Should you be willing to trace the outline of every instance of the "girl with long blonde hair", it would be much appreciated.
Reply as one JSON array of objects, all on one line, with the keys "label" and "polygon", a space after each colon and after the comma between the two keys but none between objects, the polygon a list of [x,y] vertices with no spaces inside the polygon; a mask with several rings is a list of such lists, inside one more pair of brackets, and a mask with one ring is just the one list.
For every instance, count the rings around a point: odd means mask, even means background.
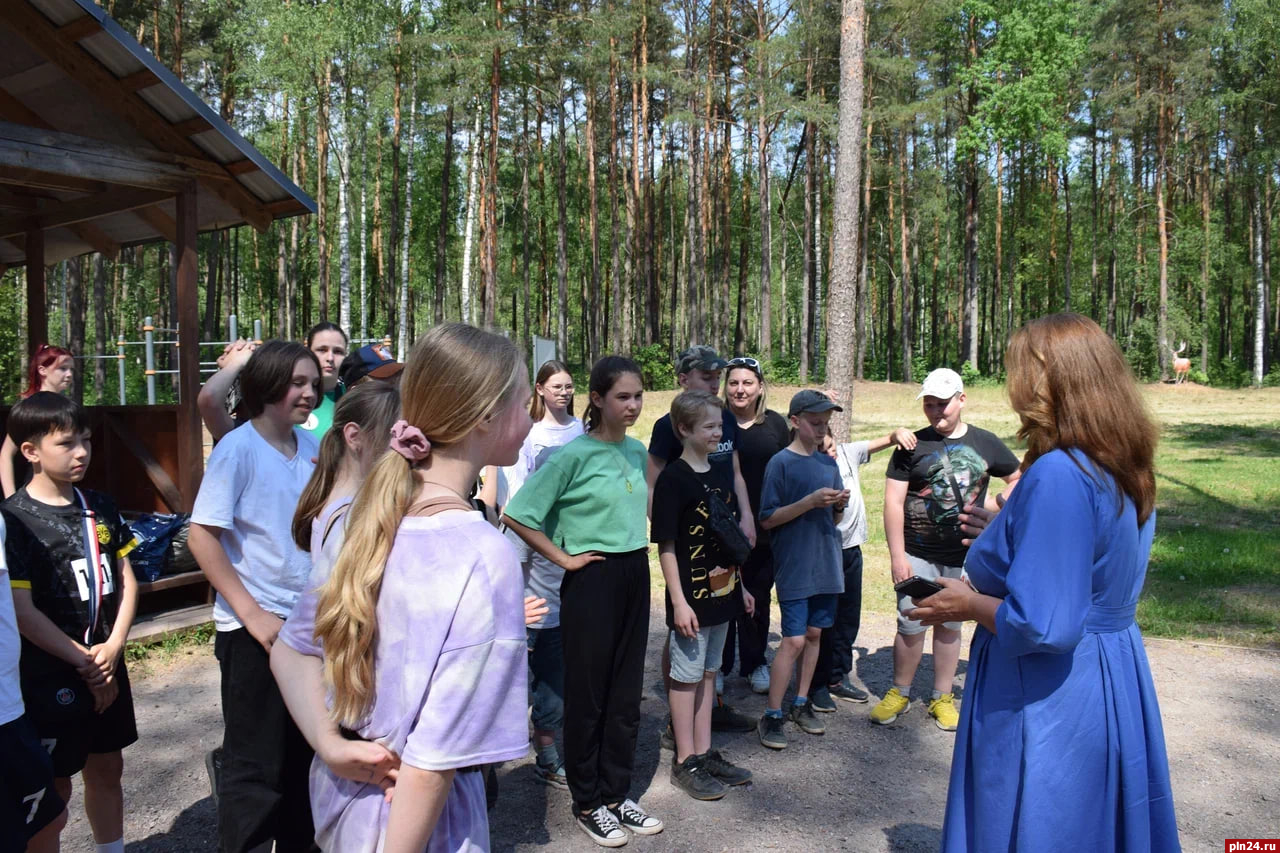
[{"label": "girl with long blonde hair", "polygon": [[357,738],[378,743],[401,758],[394,799],[388,804],[376,780],[352,781],[320,767],[310,788],[318,845],[334,851],[441,851],[487,849],[488,827],[481,765],[522,758],[528,749],[524,615],[520,569],[513,547],[468,500],[482,466],[512,464],[529,429],[527,373],[516,346],[503,337],[457,323],[434,327],[412,348],[400,383],[402,415],[391,430],[390,448],[377,460],[350,508],[344,545],[318,598],[314,637],[324,648],[324,670],[332,718]]}]

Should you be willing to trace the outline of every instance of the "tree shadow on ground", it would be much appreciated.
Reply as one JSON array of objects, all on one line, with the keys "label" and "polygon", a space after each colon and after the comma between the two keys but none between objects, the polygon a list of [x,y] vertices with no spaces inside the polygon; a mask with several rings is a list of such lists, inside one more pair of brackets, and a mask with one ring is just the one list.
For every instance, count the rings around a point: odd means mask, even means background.
[{"label": "tree shadow on ground", "polygon": [[[871,651],[861,646],[855,647],[858,657],[855,663],[855,676],[872,695],[872,701],[884,695],[893,685],[893,645],[888,645]],[[912,683],[912,701],[928,701],[933,688],[934,668],[934,657],[931,651],[931,638],[926,643],[926,648]],[[968,661],[963,655],[958,664],[955,680],[957,684],[954,690],[957,701],[961,699]],[[962,638],[962,651],[967,650],[968,640]]]},{"label": "tree shadow on ground", "polygon": [[214,851],[218,849],[217,816],[212,797],[207,796],[192,804],[175,817],[168,831],[153,833],[145,838],[127,843],[124,849],[129,853],[171,853],[175,851]]},{"label": "tree shadow on ground", "polygon": [[1163,436],[1169,440],[1185,442],[1192,447],[1224,451],[1236,456],[1254,456],[1272,458],[1280,456],[1280,427],[1262,426],[1229,425],[1209,423],[1179,423],[1166,425],[1162,429]]}]

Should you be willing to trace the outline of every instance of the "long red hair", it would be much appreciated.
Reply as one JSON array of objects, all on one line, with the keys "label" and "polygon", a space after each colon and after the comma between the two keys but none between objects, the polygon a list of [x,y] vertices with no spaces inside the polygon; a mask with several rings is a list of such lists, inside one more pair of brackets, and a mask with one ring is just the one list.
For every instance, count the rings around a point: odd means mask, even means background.
[{"label": "long red hair", "polygon": [[42,390],[43,378],[38,370],[42,368],[48,369],[55,365],[62,357],[72,357],[72,353],[64,348],[42,343],[36,349],[31,357],[28,370],[29,385],[20,398],[25,399]]},{"label": "long red hair", "polygon": [[1116,343],[1091,319],[1075,313],[1055,313],[1030,322],[1013,334],[1006,356],[1007,388],[1011,403],[1022,423],[1017,435],[1028,447],[1022,464],[1024,470],[1050,450],[1077,448],[1110,474],[1119,490],[1131,497],[1141,524],[1153,512],[1155,496],[1154,456],[1159,429],[1150,416],[1132,371]]}]

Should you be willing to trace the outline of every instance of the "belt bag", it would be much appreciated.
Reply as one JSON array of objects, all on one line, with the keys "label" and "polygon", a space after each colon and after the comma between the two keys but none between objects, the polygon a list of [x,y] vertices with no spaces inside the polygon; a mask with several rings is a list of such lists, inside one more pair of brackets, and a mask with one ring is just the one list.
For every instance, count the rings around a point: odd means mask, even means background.
[{"label": "belt bag", "polygon": [[750,555],[752,548],[748,539],[742,532],[732,511],[722,499],[705,485],[709,515],[707,522],[711,533],[731,562],[737,566],[743,565]]}]

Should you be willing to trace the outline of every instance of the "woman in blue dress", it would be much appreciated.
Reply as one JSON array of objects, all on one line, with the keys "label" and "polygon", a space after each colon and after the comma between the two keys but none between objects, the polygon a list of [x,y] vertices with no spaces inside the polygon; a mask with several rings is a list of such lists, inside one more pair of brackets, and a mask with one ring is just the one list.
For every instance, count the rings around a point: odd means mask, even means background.
[{"label": "woman in blue dress", "polygon": [[1021,481],[1002,509],[972,545],[965,563],[970,584],[943,578],[944,590],[920,602],[911,615],[927,624],[976,619],[943,829],[942,851],[1087,850],[1091,853],[1180,850],[1160,713],[1142,638],[1134,619],[1155,529],[1153,460],[1157,431],[1120,349],[1091,319],[1065,312],[1038,319],[1016,332],[1007,352],[1008,395],[1022,422],[1018,434],[1027,446]]}]

